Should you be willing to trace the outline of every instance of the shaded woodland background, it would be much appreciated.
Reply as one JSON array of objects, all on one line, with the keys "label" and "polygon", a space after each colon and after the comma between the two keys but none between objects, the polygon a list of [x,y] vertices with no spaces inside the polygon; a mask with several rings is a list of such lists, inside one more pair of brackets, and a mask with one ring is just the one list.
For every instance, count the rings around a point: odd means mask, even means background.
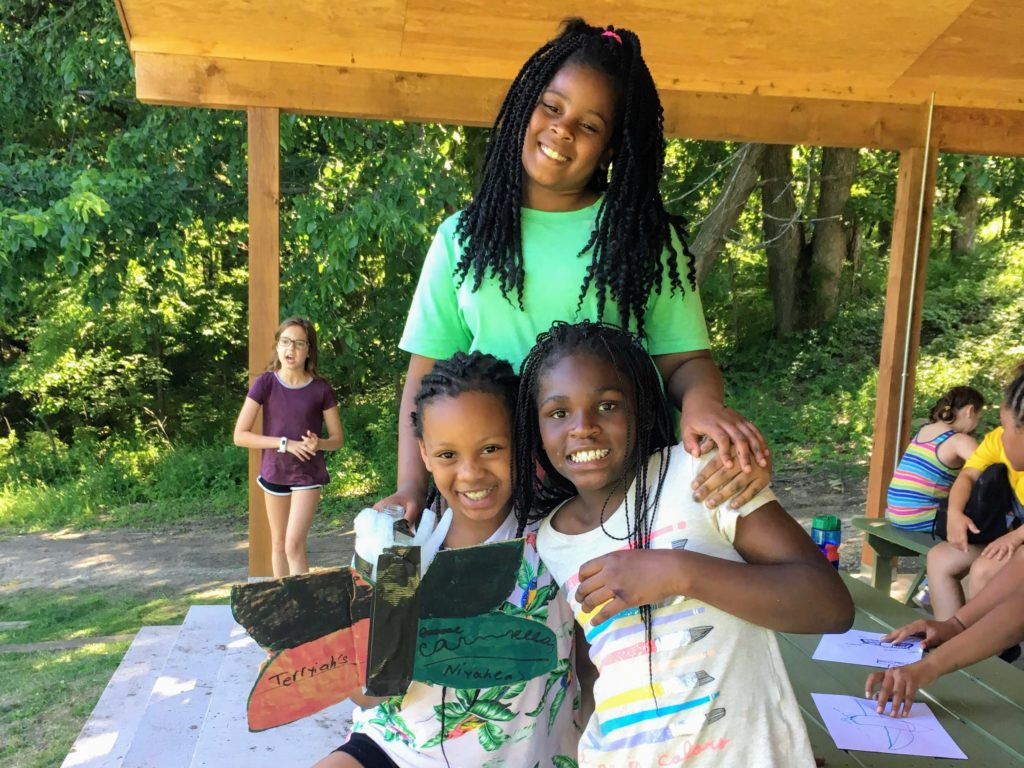
[{"label": "shaded woodland background", "polygon": [[[246,390],[246,124],[242,113],[144,106],[135,101],[132,65],[112,3],[6,1],[0,5],[0,532],[50,527],[157,523],[216,516],[244,519],[246,455],[230,443],[231,426]],[[780,466],[864,474],[870,445],[897,157],[886,151],[675,141],[668,142],[664,194],[671,210],[687,217],[716,358],[726,374],[729,401],[765,430]],[[470,197],[487,137],[483,129],[284,115],[281,127],[282,256],[281,313],[310,315],[319,325],[322,371],[338,390],[350,445],[331,459],[333,481],[324,509],[339,520],[393,483],[396,395],[407,360],[395,347],[423,256],[436,226]],[[1012,362],[1024,356],[1024,160],[944,155],[940,162],[915,414],[953,384],[972,383],[994,401]]]}]

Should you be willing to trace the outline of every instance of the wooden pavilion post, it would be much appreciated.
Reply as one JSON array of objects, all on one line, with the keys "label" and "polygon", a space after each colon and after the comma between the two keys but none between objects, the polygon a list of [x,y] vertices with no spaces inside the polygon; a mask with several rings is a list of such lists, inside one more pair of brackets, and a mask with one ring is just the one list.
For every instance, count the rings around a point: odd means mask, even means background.
[{"label": "wooden pavilion post", "polygon": [[[279,318],[279,110],[275,108],[248,108],[248,196],[249,229],[248,338],[250,381],[265,370]],[[260,465],[261,451],[253,449],[249,451],[248,473],[249,485],[249,576],[272,576],[271,546],[263,493],[256,483]]]},{"label": "wooden pavilion post", "polygon": [[[933,145],[927,152],[922,148],[907,149],[901,153],[896,196],[891,253],[879,366],[875,426],[867,495],[867,517],[881,517],[885,512],[887,488],[900,453],[908,442],[920,338],[921,320],[934,198],[938,148]],[[905,387],[902,409],[900,403],[901,386]],[[872,553],[865,547],[865,564]]]}]

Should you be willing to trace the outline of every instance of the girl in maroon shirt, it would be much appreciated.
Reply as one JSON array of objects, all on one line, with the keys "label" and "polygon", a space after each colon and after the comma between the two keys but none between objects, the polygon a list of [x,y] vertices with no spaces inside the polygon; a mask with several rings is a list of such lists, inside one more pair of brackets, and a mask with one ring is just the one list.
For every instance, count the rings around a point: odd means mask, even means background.
[{"label": "girl in maroon shirt", "polygon": [[[273,576],[278,577],[308,572],[306,546],[307,534],[321,496],[321,489],[329,480],[323,451],[340,449],[345,440],[336,398],[330,384],[317,373],[316,331],[307,319],[294,317],[283,321],[275,335],[275,350],[267,371],[258,377],[250,387],[234,428],[234,443],[242,447],[262,449],[260,474],[257,480],[264,492],[271,536]],[[262,432],[254,431],[255,422],[262,408]],[[328,438],[320,437],[325,424]]]}]

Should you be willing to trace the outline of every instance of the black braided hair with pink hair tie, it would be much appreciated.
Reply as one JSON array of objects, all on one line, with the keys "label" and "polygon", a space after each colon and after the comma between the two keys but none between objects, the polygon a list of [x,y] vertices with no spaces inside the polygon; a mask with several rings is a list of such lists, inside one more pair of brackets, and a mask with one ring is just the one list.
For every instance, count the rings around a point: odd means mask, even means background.
[{"label": "black braided hair with pink hair tie", "polygon": [[[611,141],[614,152],[610,173],[597,169],[588,188],[604,195],[598,211],[596,226],[580,255],[589,253],[591,262],[580,289],[578,307],[592,287],[596,292],[599,319],[603,316],[608,297],[617,304],[622,324],[644,334],[644,315],[651,294],[661,292],[666,273],[671,290],[684,291],[679,264],[683,260],[690,288],[696,290],[696,262],[686,246],[682,220],[666,212],[659,189],[664,163],[663,111],[653,79],[642,57],[639,38],[631,30],[594,27],[578,18],[566,19],[558,36],[541,47],[527,60],[512,83],[497,116],[487,147],[480,189],[461,215],[455,232],[463,247],[454,275],[459,282],[471,276],[473,290],[477,290],[488,273],[495,278],[507,299],[513,292],[522,309],[524,280],[520,214],[523,197],[522,147],[531,116],[546,86],[560,69],[568,64],[588,67],[607,75],[615,90],[617,120]],[[682,248],[680,253],[671,236],[674,228]]]}]

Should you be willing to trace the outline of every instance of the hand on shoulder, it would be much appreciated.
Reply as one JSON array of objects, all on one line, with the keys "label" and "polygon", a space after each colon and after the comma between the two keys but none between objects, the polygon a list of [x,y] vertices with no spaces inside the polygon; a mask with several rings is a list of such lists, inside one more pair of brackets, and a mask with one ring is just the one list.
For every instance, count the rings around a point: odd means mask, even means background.
[{"label": "hand on shoulder", "polygon": [[691,484],[694,499],[703,502],[710,509],[726,502],[731,509],[738,509],[750,501],[759,493],[771,484],[771,468],[770,454],[766,465],[752,464],[746,472],[735,459],[729,465],[724,461],[717,447],[708,439],[701,444],[703,454],[700,459],[695,459],[699,470]]}]

